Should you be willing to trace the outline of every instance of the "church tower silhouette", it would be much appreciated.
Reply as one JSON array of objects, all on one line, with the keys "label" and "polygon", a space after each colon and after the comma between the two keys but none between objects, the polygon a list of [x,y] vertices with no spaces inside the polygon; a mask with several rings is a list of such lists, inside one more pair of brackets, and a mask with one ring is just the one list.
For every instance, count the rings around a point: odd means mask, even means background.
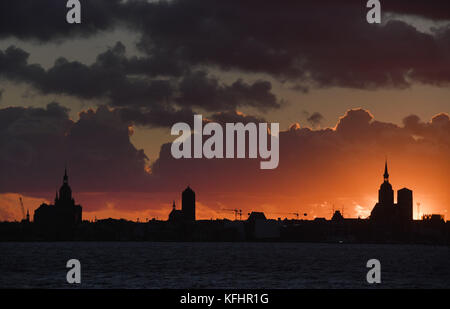
[{"label": "church tower silhouette", "polygon": [[69,184],[68,179],[67,168],[64,169],[63,183],[59,190],[59,196],[57,190],[53,206],[43,203],[39,208],[35,210],[34,217],[34,222],[43,227],[47,227],[68,228],[76,226],[82,222],[82,205],[76,205],[72,195],[72,190]]},{"label": "church tower silhouette", "polygon": [[394,190],[393,192],[392,186],[389,182],[389,177],[387,161],[386,159],[385,164],[385,168],[383,176],[384,181],[381,185],[379,191],[379,198],[378,202],[381,204],[388,206],[393,206],[394,202]]},{"label": "church tower silhouette", "polygon": [[370,219],[376,221],[385,222],[412,222],[412,191],[406,188],[398,189],[397,196],[397,204],[394,203],[394,192],[389,181],[388,165],[386,159],[383,177],[383,181],[378,192],[378,201],[371,212]]}]

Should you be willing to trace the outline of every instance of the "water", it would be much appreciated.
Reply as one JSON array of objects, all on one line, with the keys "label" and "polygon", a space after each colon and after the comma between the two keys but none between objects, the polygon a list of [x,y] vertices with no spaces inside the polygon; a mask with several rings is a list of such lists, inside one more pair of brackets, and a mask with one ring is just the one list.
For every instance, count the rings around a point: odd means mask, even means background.
[{"label": "water", "polygon": [[375,258],[381,261],[381,284],[376,287],[389,288],[450,288],[450,247],[410,245],[309,244],[301,243],[162,243],[140,242],[72,242],[70,243],[0,243],[0,288],[68,288],[73,286],[66,283],[66,262],[74,257],[81,262],[82,281],[81,288],[293,288],[360,288],[373,287],[366,282],[366,262],[370,259]]}]

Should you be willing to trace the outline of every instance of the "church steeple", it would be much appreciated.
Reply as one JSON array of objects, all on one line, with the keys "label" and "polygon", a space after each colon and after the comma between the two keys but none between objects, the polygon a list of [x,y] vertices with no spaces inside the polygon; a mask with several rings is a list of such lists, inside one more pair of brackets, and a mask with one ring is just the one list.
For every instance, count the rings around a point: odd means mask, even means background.
[{"label": "church steeple", "polygon": [[63,179],[63,183],[66,184],[68,183],[68,181],[67,168],[65,168],[65,171]]},{"label": "church steeple", "polygon": [[393,192],[391,184],[389,182],[389,176],[387,163],[387,159],[386,158],[385,164],[385,168],[383,176],[384,180],[384,181],[381,185],[379,191],[379,203],[383,205],[393,206],[394,204],[394,192]]},{"label": "church steeple", "polygon": [[385,168],[383,178],[384,176],[384,181],[388,181],[389,179],[388,169],[387,164],[387,160],[386,158],[385,164]]},{"label": "church steeple", "polygon": [[63,184],[60,189],[59,192],[58,202],[71,201],[72,199],[72,192],[70,187],[68,183],[68,181],[67,168],[65,168],[63,180]]}]

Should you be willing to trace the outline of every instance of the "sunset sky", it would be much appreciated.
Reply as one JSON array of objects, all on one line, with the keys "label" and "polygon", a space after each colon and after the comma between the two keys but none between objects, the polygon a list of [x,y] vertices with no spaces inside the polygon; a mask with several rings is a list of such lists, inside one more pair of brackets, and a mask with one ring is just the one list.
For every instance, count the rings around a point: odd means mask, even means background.
[{"label": "sunset sky", "polygon": [[[234,213],[222,209],[242,209],[244,213],[263,210],[271,218],[295,217],[292,213],[308,213],[307,218],[330,217],[333,209],[343,210],[345,217],[367,217],[377,200],[386,157],[389,165],[390,181],[395,191],[404,187],[413,190],[414,218],[418,217],[416,202],[420,202],[420,213],[440,213],[450,218],[450,1],[382,1],[382,24],[367,24],[365,1],[244,1],[186,0],[172,1],[104,0],[82,1],[82,24],[67,25],[65,1],[52,0],[24,1],[5,0],[0,2],[0,220],[20,220],[19,195],[31,213],[43,202],[51,202],[60,186],[66,163],[75,201],[83,206],[83,218],[167,219],[173,200],[181,207],[181,191],[189,184],[197,193],[197,219],[234,218]],[[276,170],[260,170],[259,159],[173,159],[170,152],[170,127],[178,121],[192,123],[194,113],[216,122],[280,122],[280,163]]]}]

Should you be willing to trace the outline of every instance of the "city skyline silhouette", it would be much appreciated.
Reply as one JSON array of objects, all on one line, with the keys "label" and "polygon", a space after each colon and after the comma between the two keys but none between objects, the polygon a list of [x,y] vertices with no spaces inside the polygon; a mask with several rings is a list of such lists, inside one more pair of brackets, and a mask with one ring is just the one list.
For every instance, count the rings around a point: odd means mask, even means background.
[{"label": "city skyline silhouette", "polygon": [[[373,213],[378,204],[390,204],[394,207],[394,203],[392,187],[389,182],[389,174],[387,174],[387,157],[385,160],[384,181],[378,193],[378,203],[372,206],[368,205],[369,210],[368,215],[362,218],[369,218],[371,212],[373,218]],[[299,218],[299,214],[302,213],[302,219],[307,219],[312,220],[318,216],[308,216],[308,214],[303,207],[300,205],[295,208],[296,212],[291,212],[283,211],[283,209],[277,209],[274,211],[265,212],[268,218]],[[230,219],[233,217],[236,219],[239,213],[242,220],[242,213],[249,215],[251,211],[261,211],[257,206],[253,209],[246,208],[239,204],[233,209],[220,208],[217,212],[218,216],[210,219],[221,219],[219,218]],[[61,200],[65,199],[64,187],[69,191],[68,196],[69,203],[73,203],[71,188],[68,185],[67,166],[64,171],[64,175],[63,186],[56,193],[54,205],[58,204],[58,193]],[[414,202],[412,196],[412,191],[409,204],[408,216],[416,219],[421,219],[425,215],[430,215],[433,213],[424,211],[418,217],[420,202]],[[330,211],[328,216],[323,216],[331,218],[335,214],[335,210],[339,210],[339,213],[344,213],[344,209],[350,205],[343,204],[337,205],[329,203]],[[392,196],[388,198],[388,201],[383,201],[381,196],[384,185],[388,185],[391,193],[387,192],[383,193]],[[153,217],[141,218],[137,217],[135,221],[139,219],[145,221],[152,219],[164,220],[164,215],[160,218]],[[173,200],[172,209],[175,210],[174,216],[180,215],[181,211],[176,210],[175,200]],[[47,208],[50,203],[44,201],[41,208]],[[25,219],[25,208],[23,209],[22,216],[18,221]],[[170,217],[169,211],[165,206],[162,210],[167,212],[168,216]],[[20,197],[22,207],[23,207],[22,196]],[[30,210],[27,206],[26,211],[28,214]],[[401,189],[401,190],[411,191],[406,188]],[[122,219],[121,217],[117,217],[114,219]],[[34,210],[38,210],[37,206]],[[361,218],[361,215],[356,217]],[[441,215],[445,218],[444,214]]]},{"label": "city skyline silhouette", "polygon": [[[416,220],[425,214],[436,213],[447,215],[448,195],[445,189],[448,179],[446,171],[448,164],[444,162],[445,148],[438,148],[436,161],[418,164],[426,159],[418,154],[432,141],[423,142],[430,137],[422,138],[411,144],[409,126],[398,127],[378,122],[366,111],[358,109],[348,111],[339,121],[334,129],[311,129],[294,126],[280,134],[280,166],[272,173],[262,173],[255,168],[257,162],[248,159],[225,162],[214,160],[173,160],[167,152],[167,144],[162,148],[161,157],[152,164],[149,173],[142,167],[141,175],[137,178],[120,177],[116,175],[104,176],[102,170],[107,167],[89,165],[89,169],[77,159],[63,153],[56,161],[69,162],[72,173],[72,183],[84,208],[85,219],[93,220],[97,218],[124,218],[128,220],[159,218],[166,218],[176,194],[175,189],[180,190],[189,183],[203,193],[198,211],[198,218],[208,219],[226,217],[232,219],[235,213],[222,211],[222,209],[242,209],[245,215],[252,209],[264,210],[267,216],[273,218],[280,216],[294,217],[294,213],[307,213],[310,219],[317,217],[332,218],[333,208],[340,209],[345,208],[346,216],[367,218],[377,198],[373,188],[378,185],[376,180],[382,159],[388,154],[394,174],[394,190],[400,184],[415,190],[413,215]],[[55,179],[59,178],[56,167],[50,163],[42,165],[51,173],[34,174],[30,177],[16,178],[22,187],[19,192],[11,187],[6,194],[0,194],[0,205],[4,210],[0,214],[0,220],[22,220],[18,199],[23,198],[25,208],[32,212],[44,201],[50,204],[51,188],[55,188]],[[429,132],[444,132],[450,121],[442,114],[424,128]],[[354,126],[359,126],[372,141],[380,144],[374,147],[384,153],[378,153],[362,145],[366,140],[354,135]],[[406,139],[397,145],[381,140],[378,134],[395,134],[405,135]],[[214,178],[214,190],[218,190],[218,195],[210,191],[210,175],[221,175]],[[344,147],[349,142],[355,144],[351,152]],[[416,150],[404,153],[405,146]],[[319,144],[321,152],[312,151]],[[4,189],[12,185],[5,182]],[[298,183],[288,183],[289,178]],[[26,167],[21,174],[28,174]],[[177,204],[181,204],[181,200],[176,199]],[[387,126],[380,131],[380,126]],[[340,144],[343,149],[337,150]]]},{"label": "city skyline silhouette", "polygon": [[[73,25],[54,17],[67,12],[64,3],[42,0],[31,15],[24,3],[5,4],[5,26],[0,36],[0,221],[23,220],[19,197],[31,214],[44,202],[51,205],[61,176],[61,166],[68,163],[72,186],[83,209],[84,219],[123,218],[127,220],[166,219],[174,201],[181,207],[180,192],[190,185],[198,194],[196,218],[235,218],[234,209],[242,210],[244,217],[252,210],[263,212],[270,218],[307,214],[307,218],[332,218],[334,208],[343,211],[345,217],[368,217],[376,201],[380,163],[388,155],[394,192],[404,186],[414,191],[413,217],[419,219],[425,214],[450,214],[449,175],[450,139],[448,49],[448,4],[442,1],[437,5],[382,4],[382,25],[367,23],[365,8],[355,1],[340,3],[313,1],[258,5],[229,1],[225,3],[207,2],[200,11],[196,0],[161,2],[138,1],[139,9],[129,2],[105,1],[97,5],[83,4],[83,12],[91,12],[85,23]],[[205,123],[280,123],[279,165],[272,171],[259,171],[257,160],[175,160],[171,155],[171,126],[182,121],[192,128],[193,115],[201,115]]]},{"label": "city skyline silhouette", "polygon": [[348,242],[352,243],[365,242],[376,242],[387,243],[394,242],[419,243],[423,242],[441,244],[450,241],[450,221],[445,222],[445,216],[441,214],[428,214],[423,216],[421,220],[413,220],[413,191],[403,188],[397,191],[397,200],[394,199],[394,192],[389,181],[388,162],[386,158],[384,169],[383,180],[378,191],[378,201],[371,210],[371,215],[366,219],[345,217],[343,210],[333,209],[332,219],[320,218],[308,219],[306,212],[302,218],[295,212],[296,219],[280,218],[275,220],[267,217],[263,211],[249,210],[247,219],[242,219],[242,209],[233,209],[235,220],[212,218],[208,220],[196,220],[196,194],[188,184],[181,194],[182,198],[181,209],[177,209],[174,201],[170,212],[165,220],[143,220],[129,221],[117,218],[100,219],[92,221],[82,219],[82,206],[76,204],[72,190],[69,184],[69,176],[65,167],[62,185],[54,198],[54,204],[43,204],[35,210],[32,222],[27,209],[27,216],[19,224],[19,228],[6,222],[0,223],[0,229],[3,233],[0,240],[26,240],[31,241],[54,240],[124,240],[193,241],[282,241]]},{"label": "city skyline silhouette", "polygon": [[[118,289],[148,289],[141,294],[146,303],[161,299],[166,305],[191,303],[217,307],[230,303],[272,305],[283,308],[302,299],[301,289],[450,288],[450,273],[450,0],[350,0],[346,1],[312,0],[293,1],[189,0],[1,0],[0,9],[0,289],[35,288],[49,300],[42,289],[113,289],[114,298],[126,299]],[[336,303],[338,292],[327,298]],[[38,297],[25,298],[37,304]],[[387,303],[382,296],[374,299]]]}]

